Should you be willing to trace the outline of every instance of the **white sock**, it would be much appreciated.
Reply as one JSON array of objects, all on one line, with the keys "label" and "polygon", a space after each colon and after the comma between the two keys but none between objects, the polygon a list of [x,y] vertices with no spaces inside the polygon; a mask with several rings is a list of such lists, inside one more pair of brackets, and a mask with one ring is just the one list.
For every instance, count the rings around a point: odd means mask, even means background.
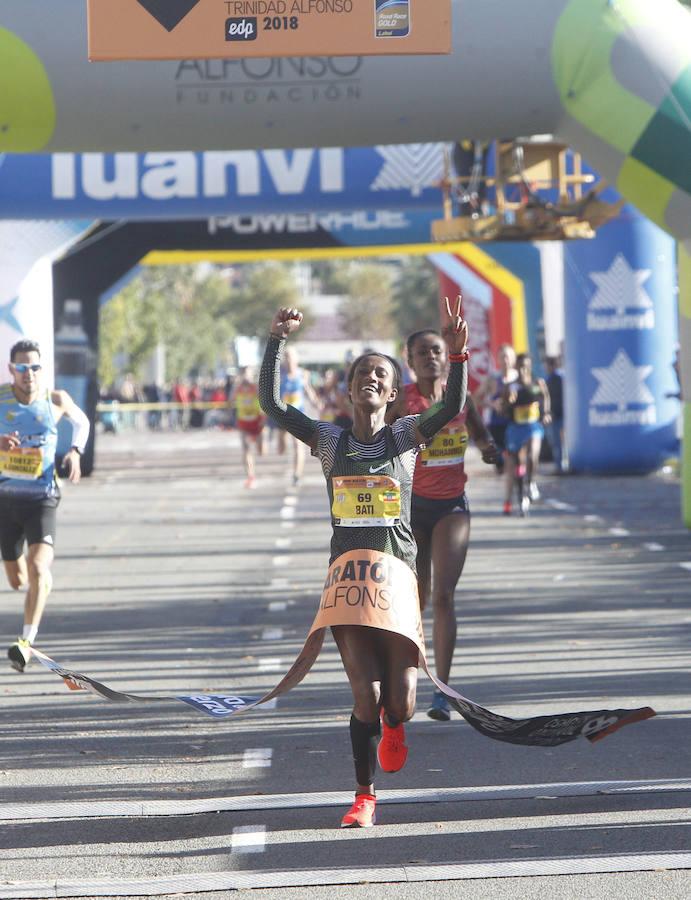
[{"label": "white sock", "polygon": [[30,625],[24,625],[23,629],[22,638],[24,640],[26,640],[32,643],[35,641],[38,631],[38,626]]}]

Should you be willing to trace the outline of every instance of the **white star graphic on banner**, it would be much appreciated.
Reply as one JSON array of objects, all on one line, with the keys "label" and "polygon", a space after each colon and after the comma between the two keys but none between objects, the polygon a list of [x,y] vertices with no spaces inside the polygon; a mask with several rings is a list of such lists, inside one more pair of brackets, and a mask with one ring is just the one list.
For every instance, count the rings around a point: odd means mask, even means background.
[{"label": "white star graphic on banner", "polygon": [[408,189],[413,196],[419,196],[425,188],[435,185],[442,179],[444,172],[444,149],[446,145],[442,143],[383,145],[375,148],[384,160],[384,164],[371,186],[371,191]]},{"label": "white star graphic on banner", "polygon": [[619,315],[624,315],[627,308],[634,309],[653,309],[653,303],[643,286],[652,273],[650,269],[632,269],[625,257],[620,252],[613,261],[609,269],[605,272],[592,272],[589,276],[598,288],[588,304],[590,310],[602,310],[615,311]]},{"label": "white star graphic on banner", "polygon": [[636,366],[624,350],[620,349],[609,367],[597,367],[590,370],[599,383],[597,389],[590,402],[591,406],[600,405],[614,405],[622,412],[626,410],[629,405],[650,405],[655,403],[654,397],[644,382],[654,369],[652,365]]}]

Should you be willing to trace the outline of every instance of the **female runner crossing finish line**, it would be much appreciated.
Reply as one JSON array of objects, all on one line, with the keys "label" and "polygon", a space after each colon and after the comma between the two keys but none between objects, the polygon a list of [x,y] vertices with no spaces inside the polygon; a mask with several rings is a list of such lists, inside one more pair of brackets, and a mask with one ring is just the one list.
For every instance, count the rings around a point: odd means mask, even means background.
[{"label": "female runner crossing finish line", "polygon": [[[426,665],[417,591],[415,560],[417,549],[410,525],[412,482],[417,450],[459,414],[465,403],[467,386],[468,333],[459,296],[454,311],[446,298],[447,319],[441,332],[449,351],[450,368],[443,401],[418,415],[403,416],[391,426],[385,424],[386,413],[401,391],[398,365],[385,354],[368,353],[353,361],[347,380],[353,411],[353,427],[345,430],[331,423],[314,421],[280,400],[280,356],[287,337],[301,326],[302,314],[296,309],[281,308],[273,318],[260,377],[259,394],[263,410],[294,436],[306,443],[321,462],[331,506],[332,532],[330,566],[316,623],[331,626],[352,690],[354,702],[350,730],[357,784],[355,802],[342,820],[341,827],[373,825],[375,817],[374,775],[377,757],[384,772],[400,771],[408,755],[403,724],[414,714],[418,664]],[[642,711],[622,716],[606,713],[560,717],[558,726],[548,717],[516,723],[477,707],[430,675],[462,715],[472,713],[474,726],[488,735],[522,743],[544,743],[571,719],[571,725],[586,726],[584,715],[594,722],[593,732],[622,723]],[[534,742],[530,740],[531,721],[535,722]]]},{"label": "female runner crossing finish line", "polygon": [[650,707],[565,713],[517,720],[496,714],[461,695],[429,672],[421,624],[415,567],[416,547],[410,526],[412,480],[417,450],[458,414],[465,400],[467,377],[467,326],[461,316],[460,296],[453,312],[447,300],[447,321],[441,332],[449,349],[450,367],[444,400],[419,415],[405,416],[389,426],[384,423],[387,407],[396,400],[400,386],[398,364],[386,355],[370,352],[353,361],[347,383],[353,407],[353,426],[347,429],[312,419],[280,399],[280,356],[288,336],[299,328],[303,315],[296,309],[281,308],[273,318],[260,376],[259,395],[263,411],[289,432],[308,445],[321,462],[331,507],[332,531],[330,564],[319,607],[305,644],[289,671],[275,688],[259,699],[228,695],[191,695],[163,698],[120,693],[87,676],[65,668],[36,650],[37,659],[64,679],[71,689],[87,689],[115,702],[159,702],[177,699],[218,718],[249,710],[291,689],[305,677],[319,654],[326,628],[332,629],[355,700],[350,725],[356,780],[355,803],[342,819],[341,827],[374,825],[375,816],[374,776],[377,758],[385,772],[400,771],[408,755],[403,724],[414,715],[418,665],[468,723],[484,735],[510,743],[551,747],[583,736],[593,742],[628,724],[655,715]]}]

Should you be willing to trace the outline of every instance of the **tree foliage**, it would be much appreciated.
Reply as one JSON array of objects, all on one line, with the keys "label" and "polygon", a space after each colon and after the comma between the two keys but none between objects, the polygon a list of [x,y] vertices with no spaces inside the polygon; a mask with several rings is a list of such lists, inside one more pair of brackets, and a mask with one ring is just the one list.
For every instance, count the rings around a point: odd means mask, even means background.
[{"label": "tree foliage", "polygon": [[102,384],[112,384],[124,369],[133,372],[139,380],[143,377],[145,365],[159,344],[165,345],[167,377],[172,378],[187,376],[191,371],[203,369],[211,370],[226,357],[229,338],[235,333],[233,323],[228,314],[228,287],[217,271],[206,272],[195,266],[146,267],[104,306],[101,314],[99,349],[99,379]]},{"label": "tree foliage", "polygon": [[[102,385],[111,385],[126,371],[131,371],[141,381],[147,364],[159,343],[165,345],[167,379],[183,378],[198,370],[210,372],[229,362],[229,342],[236,334],[263,337],[278,306],[300,306],[300,298],[290,263],[266,262],[238,266],[224,272],[212,266],[145,267],[102,309],[99,348],[99,378]],[[410,257],[393,267],[390,262],[326,260],[313,265],[313,278],[320,280],[323,292],[345,294],[340,315],[347,336],[366,341],[381,338],[405,338],[411,331],[438,326],[438,282],[435,268],[423,257]],[[309,326],[308,320],[300,333],[304,334]]]},{"label": "tree foliage", "polygon": [[289,265],[269,262],[238,267],[225,273],[209,265],[146,267],[106,304],[101,312],[99,350],[99,380],[102,385],[111,385],[126,371],[131,371],[141,381],[147,364],[159,343],[166,347],[166,373],[168,379],[182,378],[199,371],[213,372],[218,366],[230,363],[229,344],[234,335],[264,336],[277,306],[298,306],[299,297]]},{"label": "tree foliage", "polygon": [[343,304],[340,314],[344,330],[349,337],[361,340],[372,338],[392,338],[397,336],[397,329],[394,319],[392,277],[389,267],[368,263],[351,269],[347,285],[348,298]]},{"label": "tree foliage", "polygon": [[394,308],[400,335],[403,339],[413,332],[427,328],[439,328],[439,309],[438,305],[439,283],[435,267],[425,257],[415,256],[406,259],[402,262],[394,290]]},{"label": "tree foliage", "polygon": [[242,282],[229,296],[229,312],[237,333],[251,337],[265,336],[274,313],[278,307],[299,307],[299,294],[292,273],[286,265],[276,262],[267,262],[245,267]]},{"label": "tree foliage", "polygon": [[325,259],[312,262],[312,278],[319,286],[319,291],[324,294],[331,294],[340,295],[348,293],[351,275],[352,265],[350,261],[341,259]]}]

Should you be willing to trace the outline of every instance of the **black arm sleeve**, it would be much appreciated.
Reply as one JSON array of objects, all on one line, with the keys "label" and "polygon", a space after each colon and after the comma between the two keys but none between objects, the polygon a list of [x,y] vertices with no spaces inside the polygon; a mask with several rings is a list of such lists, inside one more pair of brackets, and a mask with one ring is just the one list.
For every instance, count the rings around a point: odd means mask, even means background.
[{"label": "black arm sleeve", "polygon": [[465,404],[467,391],[467,363],[451,362],[443,403],[436,404],[419,416],[417,427],[425,438],[429,440],[445,425],[458,415]]},{"label": "black arm sleeve", "polygon": [[303,442],[310,443],[317,429],[317,422],[311,419],[294,407],[282,401],[280,395],[280,357],[285,344],[285,339],[280,339],[270,335],[267,343],[260,373],[258,391],[260,405],[265,414],[274,420],[278,425]]}]

